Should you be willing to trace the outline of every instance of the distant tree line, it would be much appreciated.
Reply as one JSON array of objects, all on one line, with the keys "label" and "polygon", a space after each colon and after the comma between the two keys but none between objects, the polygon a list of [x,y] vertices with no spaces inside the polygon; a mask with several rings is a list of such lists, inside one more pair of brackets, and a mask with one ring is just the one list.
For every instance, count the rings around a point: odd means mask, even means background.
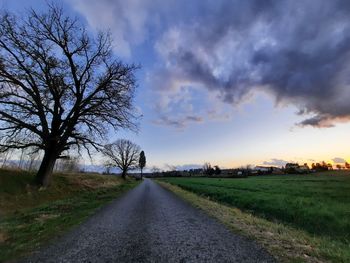
[{"label": "distant tree line", "polygon": [[[174,169],[167,171],[161,171],[161,169],[154,167],[152,168],[150,173],[147,174],[148,177],[216,177],[230,177],[239,178],[248,176],[261,175],[269,175],[274,174],[278,175],[285,174],[306,174],[316,172],[324,171],[333,170],[333,165],[330,163],[323,162],[319,162],[311,164],[311,168],[307,163],[302,164],[296,163],[288,163],[284,166],[280,168],[272,166],[258,166],[254,167],[250,165],[243,166],[239,168],[229,169],[221,169],[218,165],[213,166],[208,162],[204,163],[203,168],[184,170],[181,171]],[[334,165],[338,169],[350,169],[350,164],[345,161],[344,165]]]}]

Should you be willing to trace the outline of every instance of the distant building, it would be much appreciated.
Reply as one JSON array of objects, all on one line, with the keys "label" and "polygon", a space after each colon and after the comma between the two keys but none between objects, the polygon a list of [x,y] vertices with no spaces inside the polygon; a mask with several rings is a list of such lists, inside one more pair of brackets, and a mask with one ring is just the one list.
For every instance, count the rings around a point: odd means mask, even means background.
[{"label": "distant building", "polygon": [[[256,166],[253,171],[255,171],[255,174],[282,174],[283,172],[281,168],[272,166]],[[252,174],[254,174],[253,172]]]},{"label": "distant building", "polygon": [[291,174],[295,173],[300,174],[309,173],[310,171],[309,167],[306,163],[302,165],[300,165],[297,163],[287,163],[285,167],[285,172]]},{"label": "distant building", "polygon": [[300,167],[298,163],[288,163],[285,165],[285,169],[296,169]]},{"label": "distant building", "polygon": [[255,169],[256,171],[261,172],[267,172],[265,173],[270,172],[272,171],[271,167],[261,166],[256,166]]}]

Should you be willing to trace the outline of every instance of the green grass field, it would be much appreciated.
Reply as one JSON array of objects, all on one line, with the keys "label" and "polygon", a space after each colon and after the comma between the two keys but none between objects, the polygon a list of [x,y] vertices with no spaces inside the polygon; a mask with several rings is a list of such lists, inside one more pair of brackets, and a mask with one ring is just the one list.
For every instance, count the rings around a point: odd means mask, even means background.
[{"label": "green grass field", "polygon": [[138,184],[134,179],[123,180],[114,176],[106,176],[95,174],[55,174],[53,178],[53,184],[48,188],[39,188],[33,184],[34,180],[34,174],[26,172],[9,170],[0,170],[0,262],[17,258],[39,247],[43,244],[67,231],[69,228],[82,222],[89,216],[93,214],[99,207],[114,199],[122,193]]},{"label": "green grass field", "polygon": [[179,186],[184,189],[209,198],[218,202],[233,206],[270,220],[285,223],[302,230],[304,230],[314,235],[326,237],[336,240],[346,244],[350,244],[350,171],[336,171],[316,174],[300,175],[266,176],[237,179],[203,178],[165,178],[161,180]]}]

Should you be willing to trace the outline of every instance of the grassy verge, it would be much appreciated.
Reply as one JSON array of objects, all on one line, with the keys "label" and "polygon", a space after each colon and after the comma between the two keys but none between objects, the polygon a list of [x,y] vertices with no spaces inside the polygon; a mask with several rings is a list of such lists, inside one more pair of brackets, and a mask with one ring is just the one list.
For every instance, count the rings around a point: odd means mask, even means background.
[{"label": "grassy verge", "polygon": [[212,200],[208,197],[199,196],[180,187],[160,180],[157,180],[160,184],[172,191],[193,205],[203,210],[211,216],[222,222],[232,230],[248,237],[256,240],[261,244],[273,255],[281,262],[350,262],[350,253],[349,244],[323,236],[312,235],[306,231],[275,221],[271,221],[254,215],[248,212],[244,212],[237,208],[218,203]]},{"label": "grassy verge", "polygon": [[68,175],[60,174],[54,176],[54,181],[52,187],[45,189],[37,188],[32,184],[33,180],[33,175],[28,173],[0,170],[0,198],[1,204],[0,208],[2,213],[0,221],[0,262],[16,258],[36,249],[49,240],[63,233],[73,226],[82,222],[104,204],[114,199],[122,193],[135,186],[138,183],[132,179],[124,181],[118,178],[108,176],[85,174],[72,174]]},{"label": "grassy verge", "polygon": [[206,196],[221,203],[233,206],[270,220],[277,220],[281,222],[286,223],[315,235],[328,237],[350,244],[350,171],[334,171],[332,172],[304,175],[294,175],[274,176],[252,177],[240,179],[196,178],[167,178],[163,180],[200,195]]}]

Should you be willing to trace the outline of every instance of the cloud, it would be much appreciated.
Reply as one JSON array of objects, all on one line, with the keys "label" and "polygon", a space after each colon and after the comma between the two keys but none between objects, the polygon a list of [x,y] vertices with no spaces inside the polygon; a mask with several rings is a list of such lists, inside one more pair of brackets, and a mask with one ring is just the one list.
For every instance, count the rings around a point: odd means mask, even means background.
[{"label": "cloud", "polygon": [[344,163],[347,161],[345,159],[338,157],[336,157],[331,160],[335,163]]},{"label": "cloud", "polygon": [[219,92],[222,101],[231,104],[237,104],[244,100],[244,96],[253,90],[262,89],[273,95],[278,103],[295,104],[307,118],[298,125],[309,125],[319,127],[332,127],[335,122],[342,122],[350,120],[350,50],[350,5],[345,1],[318,1],[243,1],[224,1],[217,4],[212,9],[204,7],[201,16],[195,17],[193,22],[176,25],[166,31],[155,46],[165,66],[158,72],[166,76],[176,76],[175,78]]},{"label": "cloud", "polygon": [[[299,114],[305,118],[298,126],[331,127],[337,123],[350,121],[350,2],[346,0],[323,1],[319,0],[291,1],[284,0],[276,1],[247,0],[197,1],[173,0],[165,1],[137,0],[127,1],[115,0],[91,1],[73,0],[75,8],[85,16],[88,22],[93,28],[110,27],[117,43],[116,51],[125,56],[131,56],[135,49],[146,43],[152,50],[154,65],[152,69],[147,69],[152,91],[159,95],[159,106],[155,109],[167,115],[176,111],[171,105],[174,95],[181,94],[183,85],[212,92],[226,105],[240,105],[250,93],[262,90],[272,95],[278,104],[294,104],[300,109]],[[190,114],[184,110],[182,120]],[[177,121],[164,121],[172,125]],[[182,104],[191,104],[189,99]],[[203,103],[202,108],[211,107]]]},{"label": "cloud", "polygon": [[179,118],[172,118],[165,115],[162,115],[161,117],[153,121],[154,124],[164,126],[171,126],[176,128],[180,130],[184,129],[186,127],[191,123],[201,123],[203,120],[203,118],[199,116],[191,115]]},{"label": "cloud", "polygon": [[85,17],[89,25],[95,30],[109,30],[111,31],[115,46],[114,49],[117,54],[125,58],[129,58],[132,54],[133,47],[143,43],[149,34],[150,24],[154,23],[152,11],[154,6],[161,3],[156,0],[152,1],[152,5],[150,4],[151,0],[137,1],[139,0],[122,1],[100,0],[102,1],[84,0],[73,0],[68,2],[80,13]]},{"label": "cloud", "polygon": [[288,161],[280,159],[279,159],[274,158],[268,161],[264,161],[263,164],[265,165],[280,166],[278,167],[284,166],[287,162],[288,164]]}]

